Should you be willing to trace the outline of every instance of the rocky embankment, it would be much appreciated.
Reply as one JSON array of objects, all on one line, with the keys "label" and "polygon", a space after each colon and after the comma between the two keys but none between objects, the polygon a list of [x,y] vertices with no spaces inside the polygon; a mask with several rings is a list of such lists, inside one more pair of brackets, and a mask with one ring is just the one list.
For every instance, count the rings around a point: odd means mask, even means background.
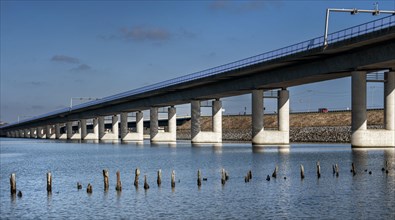
[{"label": "rocky embankment", "polygon": [[[298,113],[290,115],[290,142],[317,142],[340,143],[349,143],[351,135],[351,112],[346,112],[313,113]],[[251,141],[251,117],[247,115],[235,116],[223,116],[223,141]],[[383,110],[373,110],[368,112],[368,129],[383,129]],[[190,139],[190,122],[188,122],[183,125],[178,127],[177,134],[177,139]],[[265,129],[277,129],[277,119],[276,115],[265,115],[264,121]],[[211,117],[203,117],[201,126],[203,131],[209,131],[211,127]]]}]

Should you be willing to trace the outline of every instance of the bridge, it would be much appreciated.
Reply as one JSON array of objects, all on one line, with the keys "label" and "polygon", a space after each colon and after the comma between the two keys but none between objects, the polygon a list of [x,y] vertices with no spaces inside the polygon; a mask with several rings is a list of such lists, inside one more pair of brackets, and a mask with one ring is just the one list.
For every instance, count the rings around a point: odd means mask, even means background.
[{"label": "bridge", "polygon": [[[352,77],[352,129],[351,146],[356,147],[395,147],[395,15],[376,20],[329,34],[324,42],[324,37],[319,37],[296,44],[223,65],[173,79],[118,94],[101,99],[62,109],[1,127],[1,131],[9,137],[43,138],[97,140],[143,141],[143,110],[150,110],[150,141],[155,142],[176,142],[176,105],[191,103],[191,143],[222,143],[222,107],[221,98],[251,93],[252,103],[252,145],[289,145],[289,92],[287,88],[304,84],[346,77]],[[376,81],[384,83],[384,99],[385,119],[384,130],[367,130],[366,95],[367,74],[375,72],[384,72],[384,78]],[[278,130],[265,130],[263,124],[264,98],[263,91],[275,90],[278,101]],[[213,127],[211,132],[202,132],[200,126],[201,103],[207,100],[211,102]],[[158,109],[167,108],[168,120],[167,130],[161,133],[158,129]],[[134,114],[135,126],[133,133],[128,125],[128,113]],[[104,117],[111,117],[111,129],[105,131]],[[92,132],[87,132],[87,120],[92,125]],[[73,127],[73,123],[78,125],[77,132]]]}]

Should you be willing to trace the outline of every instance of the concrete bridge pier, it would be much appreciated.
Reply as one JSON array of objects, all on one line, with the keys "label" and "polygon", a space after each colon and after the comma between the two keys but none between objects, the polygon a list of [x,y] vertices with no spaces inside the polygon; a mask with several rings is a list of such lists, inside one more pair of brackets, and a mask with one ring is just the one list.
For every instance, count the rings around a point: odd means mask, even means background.
[{"label": "concrete bridge pier", "polygon": [[20,130],[16,130],[16,138],[20,138],[21,136],[21,131]]},{"label": "concrete bridge pier", "polygon": [[262,145],[278,145],[285,146],[289,145],[289,90],[283,89],[278,91],[278,130],[264,130],[264,125],[263,121],[264,113],[264,109],[263,90],[253,90],[252,93],[252,144],[257,146]]},{"label": "concrete bridge pier", "polygon": [[[59,124],[59,139],[67,139],[67,125],[65,124]],[[63,134],[61,131],[62,126],[64,128],[63,130]]]},{"label": "concrete bridge pier", "polygon": [[42,127],[38,127],[37,130],[37,138],[44,139],[46,138],[46,132],[44,128]]},{"label": "concrete bridge pier", "polygon": [[24,129],[24,137],[26,138],[30,138],[30,132],[29,134],[30,130],[28,129]]},{"label": "concrete bridge pier", "polygon": [[36,132],[35,134],[36,130],[35,128],[30,128],[30,138],[36,138]]},{"label": "concrete bridge pier", "polygon": [[201,131],[201,126],[200,122],[201,114],[201,104],[200,100],[195,100],[191,101],[191,141],[193,144],[208,143],[222,143],[222,102],[218,99],[212,102],[212,124],[213,126],[212,131]]},{"label": "concrete bridge pier", "polygon": [[137,141],[139,142],[144,140],[144,134],[143,136],[144,127],[143,114],[141,111],[137,111],[139,112],[136,112],[136,132],[129,132],[128,125],[128,113],[126,112],[122,112],[121,115],[121,140],[124,141]]},{"label": "concrete bridge pier", "polygon": [[158,142],[176,142],[176,131],[177,127],[176,122],[176,107],[172,106],[168,108],[168,130],[166,131],[159,131],[158,113],[158,109],[159,108],[155,107],[150,108],[150,138],[151,142],[155,143]]},{"label": "concrete bridge pier", "polygon": [[54,127],[55,132],[54,130],[55,134],[55,139],[60,139],[61,135],[60,128],[60,124],[56,123],[58,124],[55,124],[55,129]]},{"label": "concrete bridge pier", "polygon": [[384,107],[385,129],[381,129],[367,130],[367,120],[366,81],[366,72],[352,72],[352,126],[351,143],[352,147],[372,148],[377,147],[395,147],[395,126],[394,122],[395,116],[395,71],[385,73],[384,98]]},{"label": "concrete bridge pier", "polygon": [[92,121],[93,133],[88,133],[87,126],[87,121],[86,119],[82,119],[80,120],[80,124],[81,140],[99,140],[99,132],[98,119],[96,118],[95,117]]},{"label": "concrete bridge pier", "polygon": [[99,139],[102,140],[109,140],[118,141],[119,135],[119,120],[117,115],[113,115],[112,118],[112,131],[106,131],[105,128],[105,121],[103,116],[98,117],[98,121]]},{"label": "concrete bridge pier", "polygon": [[74,132],[73,129],[73,122],[70,121],[66,123],[66,127],[67,139],[74,140],[80,140],[81,138],[81,123],[78,123],[78,132]]},{"label": "concrete bridge pier", "polygon": [[54,126],[52,125],[46,125],[46,138],[49,139],[55,139],[56,137],[54,130]]}]

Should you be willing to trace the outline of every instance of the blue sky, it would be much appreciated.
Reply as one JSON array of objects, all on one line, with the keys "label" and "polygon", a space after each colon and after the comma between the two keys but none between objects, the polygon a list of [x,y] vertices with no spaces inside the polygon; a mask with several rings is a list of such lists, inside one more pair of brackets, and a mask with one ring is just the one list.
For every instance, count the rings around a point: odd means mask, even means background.
[{"label": "blue sky", "polygon": [[[1,74],[1,104],[0,121],[15,122],[20,117],[33,116],[69,106],[71,97],[104,97],[241,59],[323,35],[326,8],[349,8],[372,9],[375,2],[379,2],[379,9],[394,10],[395,0],[352,0],[348,1],[330,0],[300,1],[296,0],[258,1],[96,1],[13,1],[1,0],[0,68]],[[291,88],[291,111],[315,110],[319,107],[338,108],[346,108],[350,106],[350,79],[332,81]],[[379,18],[366,14],[352,15],[337,13],[332,15],[330,21],[330,32],[342,29]],[[247,109],[247,113],[251,111],[250,96],[240,96],[224,99],[225,114],[237,114]],[[368,84],[368,106],[382,106],[382,84]],[[188,106],[179,106],[178,115],[189,114]],[[268,100],[267,110],[275,110],[274,100]]]}]

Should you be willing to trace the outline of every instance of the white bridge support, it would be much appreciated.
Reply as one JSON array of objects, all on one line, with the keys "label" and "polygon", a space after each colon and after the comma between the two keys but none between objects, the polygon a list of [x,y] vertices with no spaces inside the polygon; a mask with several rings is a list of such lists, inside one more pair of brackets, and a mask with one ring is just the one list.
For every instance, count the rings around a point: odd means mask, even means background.
[{"label": "white bridge support", "polygon": [[95,118],[93,119],[92,120],[92,127],[93,131],[92,133],[88,133],[87,126],[87,121],[86,119],[82,119],[80,120],[81,130],[81,140],[99,140],[99,129],[98,120],[99,119]]},{"label": "white bridge support", "polygon": [[370,148],[391,147],[395,147],[395,71],[385,73],[384,96],[384,117],[385,129],[381,129],[367,130],[367,115],[366,78],[366,72],[352,72],[352,126],[351,143],[352,147]]},{"label": "white bridge support", "polygon": [[278,130],[264,130],[264,125],[263,121],[264,111],[263,90],[253,90],[252,93],[252,145],[289,145],[289,91],[285,89],[278,91]]},{"label": "white bridge support", "polygon": [[[66,128],[65,126],[65,124],[56,124],[55,127],[55,131],[56,139],[63,139],[61,140],[67,139],[67,125]],[[65,127],[65,133],[61,133],[61,127],[63,127]]]},{"label": "white bridge support", "polygon": [[218,99],[212,102],[212,124],[213,126],[212,131],[201,131],[201,126],[200,122],[201,114],[201,100],[195,100],[191,101],[191,141],[193,144],[210,143],[222,143],[222,102]]},{"label": "white bridge support", "polygon": [[52,125],[47,125],[46,128],[46,138],[49,139],[54,139],[56,138],[54,126]]},{"label": "white bridge support", "polygon": [[176,131],[177,127],[176,122],[176,107],[172,106],[168,108],[168,130],[165,132],[161,132],[159,131],[158,112],[158,108],[156,107],[151,107],[150,110],[150,138],[151,142],[155,143],[156,142],[176,142]]},{"label": "white bridge support", "polygon": [[67,139],[74,140],[80,140],[81,138],[81,123],[78,123],[78,132],[74,132],[72,128],[73,126],[73,121],[72,123],[71,121],[66,123],[66,127]]},{"label": "white bridge support", "polygon": [[139,112],[136,112],[136,122],[135,120],[136,126],[136,132],[129,132],[128,125],[128,113],[126,112],[121,113],[121,140],[124,141],[135,141],[139,142],[144,141],[144,134],[143,136],[144,127],[143,114],[141,111],[137,111]]},{"label": "white bridge support", "polygon": [[112,131],[106,131],[105,128],[105,121],[103,116],[98,117],[98,124],[99,124],[98,128],[99,132],[99,139],[102,140],[109,140],[118,141],[119,135],[119,120],[117,115],[113,115],[112,118]]},{"label": "white bridge support", "polygon": [[41,139],[45,139],[46,137],[46,133],[43,127],[38,127],[37,130],[36,134],[37,132],[37,138]]},{"label": "white bridge support", "polygon": [[24,129],[24,137],[26,138],[30,138],[30,129]]},{"label": "white bridge support", "polygon": [[36,129],[34,128],[30,128],[30,138],[36,138]]}]

